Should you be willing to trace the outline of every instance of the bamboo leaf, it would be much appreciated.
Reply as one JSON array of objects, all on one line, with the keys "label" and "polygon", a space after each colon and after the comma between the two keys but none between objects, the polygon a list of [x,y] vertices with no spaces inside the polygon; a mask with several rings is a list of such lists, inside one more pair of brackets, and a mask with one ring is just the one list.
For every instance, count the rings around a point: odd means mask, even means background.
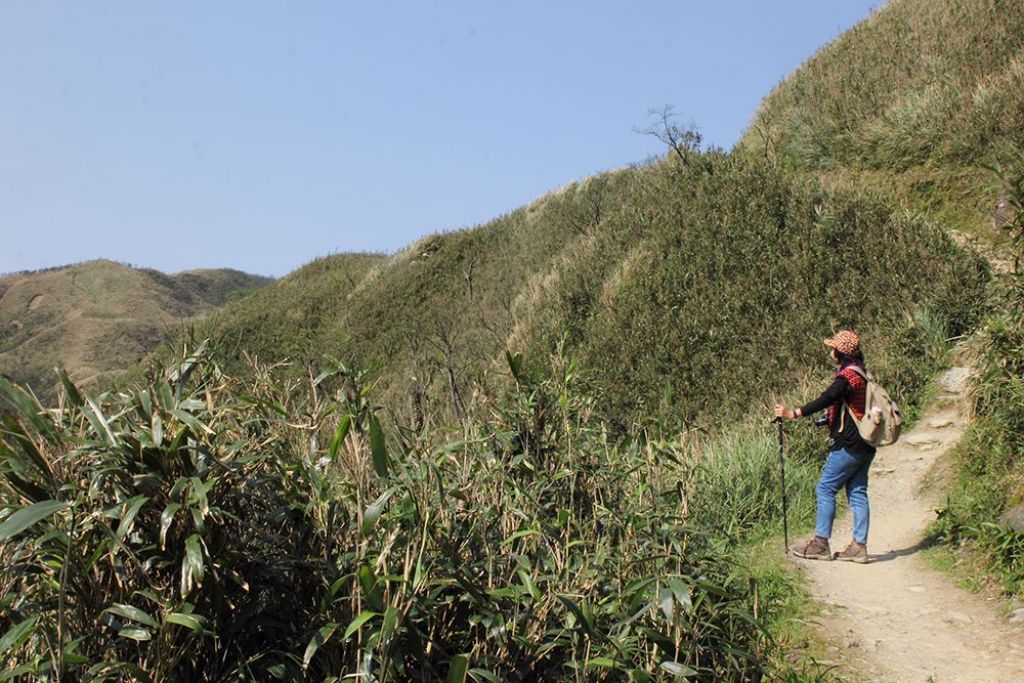
[{"label": "bamboo leaf", "polygon": [[58,372],[59,377],[68,398],[74,407],[81,408],[84,404],[84,398],[74,383],[70,379],[65,369],[61,368]]},{"label": "bamboo leaf", "polygon": [[307,669],[312,659],[319,648],[326,643],[337,629],[340,624],[334,623],[329,623],[319,629],[311,639],[305,651],[303,658],[303,668]]},{"label": "bamboo leaf", "polygon": [[39,617],[35,616],[24,620],[16,624],[9,629],[0,640],[0,655],[3,655],[10,650],[19,646],[27,638],[34,627]]},{"label": "bamboo leaf", "polygon": [[463,654],[455,655],[451,660],[446,681],[446,683],[465,683],[470,661],[470,654]]},{"label": "bamboo leaf", "polygon": [[676,601],[683,609],[687,613],[692,613],[693,607],[692,600],[689,589],[683,582],[676,578],[669,578],[667,583]]},{"label": "bamboo leaf", "polygon": [[660,590],[659,599],[659,605],[666,620],[671,621],[673,620],[674,612],[674,601],[672,592],[666,589]]},{"label": "bamboo leaf", "polygon": [[659,666],[664,671],[677,677],[683,677],[694,676],[698,674],[697,671],[689,667],[676,662],[666,661],[662,661]]},{"label": "bamboo leaf", "polygon": [[162,419],[159,413],[154,411],[151,420],[151,426],[152,438],[154,445],[158,447],[162,445],[164,433]]},{"label": "bamboo leaf", "polygon": [[154,618],[142,609],[129,605],[119,603],[115,603],[111,606],[103,611],[108,612],[129,620],[135,621],[152,627],[157,628],[159,625]]},{"label": "bamboo leaf", "polygon": [[196,503],[201,518],[204,519],[209,513],[209,506],[207,494],[209,490],[215,482],[217,478],[212,478],[205,482],[197,477],[191,477],[190,482],[192,486],[192,494],[189,498],[189,503]]},{"label": "bamboo leaf", "polygon": [[1,674],[0,675],[0,682],[5,681],[18,680],[19,676],[35,673],[38,670],[34,664],[23,664]]},{"label": "bamboo leaf", "polygon": [[[13,442],[17,443],[23,453],[27,455],[32,464],[48,479],[52,479],[53,475],[52,467],[43,455],[29,432],[25,431],[23,427],[12,416],[4,415],[3,420],[4,424],[7,428],[7,434]],[[8,443],[0,440],[0,451],[16,459],[20,463],[21,459]],[[27,477],[28,472],[21,472]]]},{"label": "bamboo leaf", "polygon": [[47,491],[33,482],[28,480],[23,479],[12,471],[2,471],[3,475],[17,492],[32,502],[38,502],[51,499],[53,494]]},{"label": "bamboo leaf", "polygon": [[151,640],[152,635],[148,629],[134,627],[122,628],[117,634],[121,637],[139,641],[146,641]]},{"label": "bamboo leaf", "polygon": [[111,448],[116,447],[116,439],[110,428],[109,423],[99,407],[91,397],[86,399],[84,404],[81,409],[97,434]]},{"label": "bamboo leaf", "polygon": [[523,369],[524,364],[522,354],[518,353],[514,354],[506,349],[505,355],[510,371],[517,383],[524,384],[528,378],[526,376]]},{"label": "bamboo leaf", "polygon": [[377,612],[366,610],[358,615],[349,625],[346,629],[343,635],[343,640],[347,640],[352,635],[356,632],[367,622],[371,619],[381,615]]},{"label": "bamboo leaf", "polygon": [[144,414],[147,418],[151,418],[153,413],[152,399],[148,391],[144,390],[140,390],[137,395],[137,401]]},{"label": "bamboo leaf", "polygon": [[178,613],[169,613],[164,618],[165,623],[169,623],[174,624],[188,628],[196,633],[202,633],[203,629],[203,622],[196,616],[188,614]]},{"label": "bamboo leaf", "polygon": [[567,596],[561,595],[557,595],[558,600],[573,614],[581,625],[584,631],[593,637],[597,637],[599,634],[595,633],[594,626],[592,619],[574,600]]},{"label": "bamboo leaf", "polygon": [[198,534],[192,534],[186,539],[185,554],[182,561],[182,569],[180,590],[182,596],[187,595],[194,588],[201,584],[204,574],[202,552],[200,544],[200,538]]},{"label": "bamboo leaf", "polygon": [[168,411],[172,409],[175,404],[172,390],[166,380],[161,379],[156,385],[158,403],[163,410]]},{"label": "bamboo leaf", "polygon": [[386,642],[393,634],[398,622],[399,612],[394,606],[388,606],[385,611],[382,625],[380,642]]},{"label": "bamboo leaf", "polygon": [[384,610],[383,601],[383,592],[380,580],[370,566],[365,564],[358,569],[358,577],[367,603],[373,610],[380,611]]},{"label": "bamboo leaf", "polygon": [[384,511],[387,503],[394,491],[392,488],[386,491],[364,510],[363,521],[361,531],[365,534],[372,530],[378,520]]},{"label": "bamboo leaf", "polygon": [[204,431],[209,434],[213,432],[195,416],[183,410],[175,409],[170,409],[167,412],[189,427],[197,436]]},{"label": "bamboo leaf", "polygon": [[173,521],[174,516],[181,507],[181,503],[172,502],[166,506],[161,515],[160,522],[160,532],[159,536],[160,548],[164,550],[166,543],[166,535],[169,528]]},{"label": "bamboo leaf", "polygon": [[336,457],[351,427],[352,420],[351,415],[346,415],[340,420],[328,447],[328,452],[332,459]]},{"label": "bamboo leaf", "polygon": [[535,584],[530,574],[522,569],[518,573],[524,586],[532,597],[534,601],[540,601],[541,597],[541,593]]},{"label": "bamboo leaf", "polygon": [[606,657],[596,657],[587,661],[586,666],[592,667],[618,668],[618,663],[613,659]]},{"label": "bamboo leaf", "polygon": [[43,411],[37,400],[23,388],[8,381],[4,376],[0,374],[0,389],[7,397],[12,405],[17,409],[18,413],[30,421],[35,428],[42,434],[48,437],[52,437],[53,433],[51,424],[45,419]]},{"label": "bamboo leaf", "polygon": [[68,504],[61,501],[45,500],[24,507],[16,511],[0,525],[0,541],[13,537],[37,523],[68,507]]},{"label": "bamboo leaf", "polygon": [[541,531],[534,529],[523,529],[512,534],[501,542],[501,546],[506,546],[514,542],[515,540],[529,536],[541,536]]},{"label": "bamboo leaf", "polygon": [[133,526],[134,520],[141,508],[150,499],[146,496],[140,495],[132,498],[125,503],[125,509],[118,526],[117,533],[117,539],[122,542]]}]

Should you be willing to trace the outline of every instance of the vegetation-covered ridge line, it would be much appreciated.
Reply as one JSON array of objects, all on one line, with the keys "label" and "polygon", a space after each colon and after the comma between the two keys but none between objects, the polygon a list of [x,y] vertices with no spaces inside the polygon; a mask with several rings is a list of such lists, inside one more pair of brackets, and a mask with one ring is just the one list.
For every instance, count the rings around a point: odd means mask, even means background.
[{"label": "vegetation-covered ridge line", "polygon": [[740,144],[744,149],[799,169],[826,176],[837,182],[869,185],[892,194],[907,205],[968,231],[992,239],[1005,223],[1005,216],[996,212],[997,203],[1006,199],[984,167],[1014,162],[1024,144],[1021,122],[1024,118],[1024,18],[1017,0],[965,3],[952,0],[893,0],[818,52],[766,97]]},{"label": "vegetation-covered ridge line", "polygon": [[[588,178],[476,228],[427,236],[391,258],[340,256],[321,259],[222,311],[198,330],[237,350],[239,368],[242,348],[264,359],[290,359],[295,375],[313,373],[327,356],[356,360],[357,365],[380,368],[381,401],[404,423],[456,421],[470,414],[484,414],[500,383],[505,350],[520,351],[538,373],[562,347],[604,389],[599,411],[619,431],[628,431],[640,415],[675,414],[692,424],[725,424],[744,415],[765,393],[799,384],[825,364],[808,369],[802,358],[814,357],[815,341],[836,325],[858,328],[875,351],[877,368],[911,397],[926,380],[916,359],[935,337],[960,335],[974,324],[986,277],[984,263],[956,246],[938,229],[906,214],[883,198],[848,189],[828,189],[740,153],[692,152],[689,156]],[[767,354],[754,345],[769,332],[777,347]],[[853,301],[838,313],[833,303],[844,297]]]},{"label": "vegetation-covered ridge line", "polygon": [[[151,267],[107,258],[96,258],[65,264],[34,269],[26,269],[0,273],[0,279],[16,276],[31,275],[66,270],[72,268],[100,264],[111,264],[128,267],[134,270],[164,272]],[[275,280],[272,276],[256,275],[233,268],[222,268],[208,267],[206,268],[191,268],[165,274],[171,277],[212,272],[221,272],[243,274],[248,276],[261,278],[268,281]]]}]

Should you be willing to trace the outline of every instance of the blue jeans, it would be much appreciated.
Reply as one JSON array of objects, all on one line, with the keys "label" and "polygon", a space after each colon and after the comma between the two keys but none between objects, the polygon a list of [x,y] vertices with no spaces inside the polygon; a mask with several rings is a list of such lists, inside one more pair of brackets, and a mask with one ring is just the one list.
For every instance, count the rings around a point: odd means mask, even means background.
[{"label": "blue jeans", "polygon": [[816,535],[827,539],[831,537],[832,527],[835,516],[835,498],[840,489],[846,487],[847,501],[853,513],[853,540],[866,545],[870,518],[867,490],[869,467],[873,458],[860,458],[843,449],[838,449],[829,452],[824,468],[816,488],[817,500],[817,510]]}]

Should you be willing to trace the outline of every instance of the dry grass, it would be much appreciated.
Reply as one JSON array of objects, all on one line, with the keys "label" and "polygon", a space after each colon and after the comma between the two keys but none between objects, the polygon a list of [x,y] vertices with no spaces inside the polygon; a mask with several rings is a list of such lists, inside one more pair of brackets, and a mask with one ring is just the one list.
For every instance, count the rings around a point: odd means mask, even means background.
[{"label": "dry grass", "polygon": [[52,371],[55,366],[64,367],[76,381],[88,383],[100,376],[107,378],[139,361],[160,342],[179,333],[192,318],[224,302],[230,293],[263,285],[267,279],[227,270],[191,271],[172,276],[102,260],[34,273],[11,274],[3,277],[3,295],[0,299],[0,371],[30,384],[44,397],[52,396],[57,379]]},{"label": "dry grass", "polygon": [[985,235],[987,219],[1000,195],[980,167],[1006,161],[1024,142],[1021,123],[1024,118],[1024,13],[1016,0],[964,2],[957,0],[894,0],[816,54],[767,97],[740,145],[750,152],[766,155],[800,170],[842,172],[836,177],[854,182],[878,178],[877,187],[894,189],[896,198],[910,207],[958,224],[959,228]]}]

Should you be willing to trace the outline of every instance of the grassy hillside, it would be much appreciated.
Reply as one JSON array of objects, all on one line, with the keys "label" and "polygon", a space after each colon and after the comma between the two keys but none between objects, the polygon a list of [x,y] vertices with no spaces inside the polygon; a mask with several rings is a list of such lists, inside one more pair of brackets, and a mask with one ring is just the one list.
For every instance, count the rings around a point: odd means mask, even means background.
[{"label": "grassy hillside", "polygon": [[57,379],[52,370],[56,366],[65,367],[74,379],[87,385],[109,380],[136,362],[167,337],[179,333],[185,320],[226,302],[232,296],[265,285],[269,279],[230,270],[206,270],[167,275],[154,270],[138,269],[111,261],[99,260],[44,271],[12,274],[0,277],[0,372],[33,386],[41,395],[50,396]]},{"label": "grassy hillside", "polygon": [[864,193],[828,189],[739,154],[709,153],[592,177],[474,229],[429,236],[393,257],[332,257],[320,260],[219,313],[207,327],[232,351],[246,350],[268,361],[291,358],[295,375],[317,373],[329,355],[377,369],[382,402],[405,424],[485,413],[504,376],[504,351],[524,354],[526,368],[548,375],[558,354],[576,359],[581,370],[603,387],[602,414],[622,431],[657,411],[700,424],[740,417],[770,394],[786,392],[826,366],[819,340],[837,325],[859,329],[876,368],[910,400],[927,379],[934,343],[971,329],[987,276],[983,263],[956,247],[942,232],[899,212],[884,199]]},{"label": "grassy hillside", "polygon": [[203,329],[220,330],[225,352],[235,355],[248,352],[276,361],[297,356],[320,358],[323,353],[336,349],[326,339],[324,332],[345,316],[354,295],[387,259],[379,254],[337,254],[316,260],[242,299],[232,302],[222,309],[210,313],[202,324]]},{"label": "grassy hillside", "polygon": [[[970,548],[979,563],[1009,594],[1024,594],[1024,536],[1000,523],[1001,514],[1024,503],[1024,383],[1024,318],[1024,288],[1020,268],[1024,253],[1024,7],[1017,1],[894,0],[819,52],[767,97],[741,143],[745,152],[831,185],[873,187],[889,195],[894,203],[995,243],[1016,269],[997,278],[991,290],[988,312],[970,343],[979,372],[975,385],[976,419],[960,446],[955,463],[956,474],[935,532],[954,549]],[[1006,203],[995,229],[992,214],[998,200]]]},{"label": "grassy hillside", "polygon": [[586,236],[597,230],[604,215],[617,209],[637,176],[621,171],[570,185],[541,200],[477,228],[427,236],[392,257],[338,255],[317,260],[271,286],[211,317],[203,331],[213,333],[230,352],[246,350],[268,360],[290,359],[297,362],[296,375],[323,366],[325,354],[382,368],[383,392],[389,404],[405,411],[415,395],[438,397],[422,408],[452,414],[451,386],[468,403],[472,384],[482,383],[504,351],[523,312],[536,306],[532,294],[561,252],[572,252]]},{"label": "grassy hillside", "polygon": [[746,149],[843,182],[892,188],[900,200],[971,230],[984,233],[1001,193],[981,166],[1013,161],[1024,145],[1024,12],[1018,0],[893,0],[819,52],[768,95],[741,143]]}]

